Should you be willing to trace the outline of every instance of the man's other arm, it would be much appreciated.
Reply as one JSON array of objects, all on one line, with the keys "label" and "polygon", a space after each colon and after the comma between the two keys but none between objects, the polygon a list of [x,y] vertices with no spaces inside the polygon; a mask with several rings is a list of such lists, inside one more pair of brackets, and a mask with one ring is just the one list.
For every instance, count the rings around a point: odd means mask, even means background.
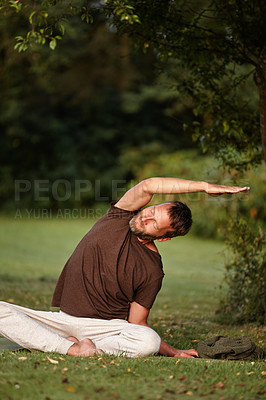
[{"label": "man's other arm", "polygon": [[[135,302],[131,302],[128,320],[129,324],[130,323],[146,326],[150,328],[150,327],[147,322],[148,317],[149,313],[150,310],[146,308]],[[178,357],[193,358],[198,356],[198,355],[197,351],[193,349],[187,350],[180,350],[176,349],[168,344],[162,340],[161,339],[161,343],[159,353],[162,355],[170,357]]]},{"label": "man's other arm", "polygon": [[213,196],[218,196],[226,193],[230,194],[248,191],[251,187],[242,187],[211,184],[203,181],[194,181],[178,178],[154,177],[142,181],[126,192],[124,196],[116,203],[116,207],[130,211],[134,211],[147,205],[151,200],[154,194],[174,194],[189,193],[204,192]]}]

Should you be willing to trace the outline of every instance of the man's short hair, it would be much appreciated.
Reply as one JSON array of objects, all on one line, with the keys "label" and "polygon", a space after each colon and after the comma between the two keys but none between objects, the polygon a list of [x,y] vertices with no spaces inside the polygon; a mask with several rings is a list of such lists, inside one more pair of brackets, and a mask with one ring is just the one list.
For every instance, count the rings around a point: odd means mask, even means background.
[{"label": "man's short hair", "polygon": [[191,211],[187,205],[181,202],[177,201],[172,201],[170,206],[168,210],[168,214],[170,219],[170,224],[173,229],[173,230],[168,231],[167,233],[163,235],[165,238],[168,237],[172,238],[173,237],[186,235],[189,231],[191,227],[192,223],[192,215]]}]

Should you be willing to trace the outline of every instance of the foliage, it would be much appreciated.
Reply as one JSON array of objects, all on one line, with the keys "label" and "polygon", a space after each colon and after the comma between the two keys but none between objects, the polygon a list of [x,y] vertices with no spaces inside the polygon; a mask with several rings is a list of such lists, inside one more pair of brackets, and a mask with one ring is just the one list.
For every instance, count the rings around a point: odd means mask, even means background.
[{"label": "foliage", "polygon": [[[162,73],[166,72],[173,77],[177,90],[184,95],[189,95],[194,101],[195,120],[193,138],[199,142],[203,150],[214,152],[223,162],[225,166],[241,170],[260,163],[261,157],[261,141],[259,127],[259,115],[258,92],[256,98],[256,107],[252,107],[249,101],[250,97],[240,96],[244,85],[257,90],[254,81],[250,79],[252,75],[257,74],[260,64],[260,57],[265,45],[265,10],[259,1],[217,1],[186,2],[178,0],[163,2],[150,2],[134,1],[135,11],[139,16],[142,23],[133,28],[125,25],[116,20],[116,25],[119,33],[127,33],[140,48],[154,47],[159,59],[158,63]],[[266,137],[265,131],[261,132],[262,136]]]},{"label": "foliage", "polygon": [[[189,123],[191,116],[191,105],[175,109],[176,98],[159,84],[155,85],[155,76],[153,71],[154,55],[148,54],[136,57],[130,48],[128,40],[118,37],[107,29],[100,15],[96,21],[97,25],[80,24],[77,16],[68,27],[63,40],[54,53],[46,47],[35,48],[30,52],[18,53],[12,49],[12,35],[22,22],[17,14],[10,24],[10,19],[0,19],[0,47],[1,51],[0,146],[1,167],[0,174],[0,204],[2,208],[48,207],[53,209],[91,206],[96,199],[95,181],[99,181],[101,196],[112,199],[112,180],[124,180],[133,178],[131,174],[121,168],[119,157],[130,147],[154,142],[158,143],[156,154],[176,148],[194,146],[189,135],[183,135],[181,129],[183,123]],[[62,179],[71,184],[71,197],[64,201],[57,200],[51,195],[53,182]],[[48,199],[41,201],[35,199],[34,184],[37,180],[50,181],[42,184],[48,188]],[[15,180],[28,180],[32,186],[29,192],[22,193],[19,201],[15,201]],[[75,196],[75,184],[77,180],[87,181],[90,187]],[[60,198],[64,198],[64,184],[59,185]],[[172,115],[179,118],[180,123],[177,127]]]},{"label": "foliage", "polygon": [[[242,170],[261,163],[261,143],[265,147],[266,133],[261,119],[261,139],[259,129],[259,93],[264,94],[261,82],[265,81],[265,72],[261,63],[265,46],[265,22],[266,8],[260,0],[237,1],[211,0],[192,1],[176,0],[172,1],[112,0],[97,2],[79,0],[74,2],[46,0],[37,5],[26,1],[1,0],[2,12],[9,16],[17,12],[23,22],[25,34],[17,36],[16,48],[22,52],[35,43],[44,44],[47,40],[52,50],[69,27],[68,23],[77,17],[89,24],[98,20],[100,14],[105,19],[110,29],[116,29],[119,35],[124,34],[131,38],[135,46],[145,52],[152,48],[156,56],[158,67],[162,74],[168,73],[173,79],[174,84],[182,97],[189,96],[194,100],[195,127],[188,126],[193,133],[194,139],[199,142],[203,150],[214,152],[223,162],[225,166]],[[252,91],[257,93],[254,107],[250,101],[250,97],[240,96],[245,85]],[[261,118],[265,104],[261,101]],[[251,76],[256,77],[257,89]],[[177,68],[181,75],[177,76]]]},{"label": "foliage", "polygon": [[230,222],[226,230],[226,242],[230,251],[226,267],[225,281],[228,286],[228,292],[223,302],[221,310],[235,320],[243,322],[255,322],[265,324],[266,320],[266,305],[265,301],[266,297],[266,235],[261,229],[256,233],[250,229],[247,220],[240,218]]}]

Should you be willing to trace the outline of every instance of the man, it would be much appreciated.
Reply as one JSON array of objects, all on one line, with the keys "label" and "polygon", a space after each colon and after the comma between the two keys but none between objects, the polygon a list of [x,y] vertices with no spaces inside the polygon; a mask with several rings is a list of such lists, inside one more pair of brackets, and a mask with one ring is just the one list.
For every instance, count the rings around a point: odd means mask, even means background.
[{"label": "man", "polygon": [[151,178],[141,182],[125,193],[95,225],[80,242],[66,264],[60,276],[54,293],[52,305],[60,308],[60,312],[50,312],[38,311],[2,302],[0,306],[0,334],[25,347],[46,351],[52,351],[75,356],[90,356],[96,352],[112,354],[125,354],[131,357],[152,355],[158,353],[165,356],[190,358],[197,357],[197,353],[194,349],[186,350],[178,350],[161,340],[157,333],[150,328],[147,321],[150,310],[162,284],[163,274],[161,259],[153,240],[166,241],[175,236],[185,235],[189,231],[192,222],[191,213],[187,206],[179,202],[168,202],[144,208],[151,200],[154,194],[172,194],[202,192],[215,196],[225,193],[231,194],[249,190],[249,187],[234,187],[210,184],[200,181],[192,181],[175,178]]}]

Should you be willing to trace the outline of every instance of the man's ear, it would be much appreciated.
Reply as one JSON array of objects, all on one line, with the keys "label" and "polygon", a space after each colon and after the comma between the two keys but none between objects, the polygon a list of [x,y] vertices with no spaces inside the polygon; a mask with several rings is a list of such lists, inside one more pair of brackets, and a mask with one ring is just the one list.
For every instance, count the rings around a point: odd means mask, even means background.
[{"label": "man's ear", "polygon": [[158,242],[168,241],[172,239],[170,238],[161,238],[156,240],[158,240]]}]

